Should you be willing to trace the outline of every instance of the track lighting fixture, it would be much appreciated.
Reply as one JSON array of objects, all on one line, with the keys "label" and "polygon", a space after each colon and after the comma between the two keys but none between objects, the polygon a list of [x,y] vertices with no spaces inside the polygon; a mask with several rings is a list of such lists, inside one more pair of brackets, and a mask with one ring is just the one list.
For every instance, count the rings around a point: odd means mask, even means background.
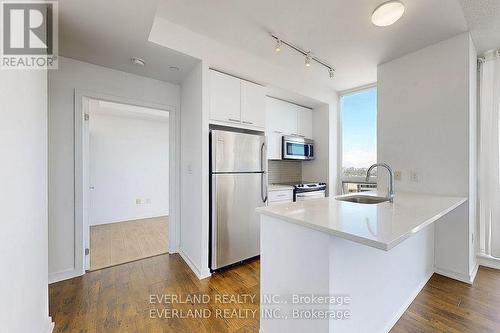
[{"label": "track lighting fixture", "polygon": [[324,67],[328,70],[329,75],[330,79],[335,77],[335,70],[332,66],[316,57],[315,57],[311,51],[307,51],[303,49],[298,47],[293,44],[282,39],[273,34],[271,35],[276,41],[275,51],[279,53],[284,45],[285,45],[299,53],[305,56],[305,67],[311,67],[313,61],[320,65]]}]

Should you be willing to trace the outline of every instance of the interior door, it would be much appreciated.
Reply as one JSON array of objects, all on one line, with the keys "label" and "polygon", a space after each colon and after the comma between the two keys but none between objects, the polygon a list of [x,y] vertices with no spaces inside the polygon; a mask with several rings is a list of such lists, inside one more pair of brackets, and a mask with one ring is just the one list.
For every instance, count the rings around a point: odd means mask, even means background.
[{"label": "interior door", "polygon": [[254,209],[265,205],[261,196],[261,188],[262,174],[256,173],[243,173],[241,174],[216,174],[212,176],[212,206],[212,261],[211,266],[213,270],[256,256],[260,253],[260,218]]}]

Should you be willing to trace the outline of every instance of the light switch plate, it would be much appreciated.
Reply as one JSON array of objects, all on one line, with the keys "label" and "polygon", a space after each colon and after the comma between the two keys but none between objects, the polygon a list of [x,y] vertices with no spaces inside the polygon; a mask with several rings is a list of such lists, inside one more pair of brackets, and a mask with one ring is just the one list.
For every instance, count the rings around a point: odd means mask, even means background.
[{"label": "light switch plate", "polygon": [[394,179],[397,181],[401,181],[402,179],[402,172],[398,170],[397,169],[394,173]]}]

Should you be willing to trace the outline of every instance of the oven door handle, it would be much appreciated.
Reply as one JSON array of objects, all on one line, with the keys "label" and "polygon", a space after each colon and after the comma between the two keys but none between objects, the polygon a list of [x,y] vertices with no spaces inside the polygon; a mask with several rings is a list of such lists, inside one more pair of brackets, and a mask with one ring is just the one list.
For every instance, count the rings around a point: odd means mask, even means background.
[{"label": "oven door handle", "polygon": [[323,196],[326,192],[325,190],[321,190],[319,191],[313,191],[297,193],[296,194],[297,197],[309,197],[321,195],[323,194]]}]

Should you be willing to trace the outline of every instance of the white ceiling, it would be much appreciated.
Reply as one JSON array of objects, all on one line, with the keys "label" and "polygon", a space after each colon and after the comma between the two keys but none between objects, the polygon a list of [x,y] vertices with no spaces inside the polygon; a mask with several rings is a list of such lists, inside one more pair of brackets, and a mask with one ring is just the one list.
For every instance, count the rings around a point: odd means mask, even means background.
[{"label": "white ceiling", "polygon": [[493,49],[500,49],[500,0],[460,0],[475,44],[478,52],[480,54]]},{"label": "white ceiling", "polygon": [[[157,6],[158,0],[65,0],[59,2],[59,55],[135,74],[169,82],[180,83],[185,76],[199,60],[147,41]],[[146,62],[146,67],[141,67],[131,64],[130,57],[142,57]],[[170,66],[179,67],[180,71],[170,70]]]},{"label": "white ceiling", "polygon": [[[470,27],[479,52],[500,47],[500,0],[403,0],[406,6],[406,12],[402,19],[392,26],[384,28],[376,27],[370,22],[370,16],[374,8],[385,0],[254,0],[250,1],[238,0],[65,0],[59,2],[60,13],[59,42],[61,55],[115,69],[174,83],[180,83],[186,74],[199,60],[181,53],[147,41],[155,14],[185,28],[241,50],[301,77],[316,81],[329,89],[340,91],[375,82],[377,65],[466,31]],[[336,78],[330,81],[326,70],[316,65],[309,69],[310,75],[303,76],[305,71],[303,57],[285,48],[279,55],[274,52],[275,41],[269,36],[271,31],[305,49],[309,49],[337,69]],[[144,68],[132,65],[130,59],[133,55],[145,59],[148,64]],[[178,66],[180,71],[172,71],[169,66]]]},{"label": "white ceiling", "polygon": [[[406,5],[406,12],[402,19],[392,26],[384,28],[374,26],[370,20],[371,12],[384,0],[254,0],[250,1],[236,0],[214,0],[210,1],[190,0],[159,0],[163,3],[157,15],[170,21],[223,43],[228,44],[263,58],[274,64],[285,67],[291,71],[304,71],[304,58],[286,49],[278,55],[274,51],[275,42],[269,35],[270,31],[305,49],[310,49],[318,56],[337,68],[335,80],[324,80],[332,89],[340,91],[376,81],[377,65],[466,31],[467,26],[462,9],[457,0],[403,0]],[[328,78],[327,70],[314,69],[314,79]]]}]

